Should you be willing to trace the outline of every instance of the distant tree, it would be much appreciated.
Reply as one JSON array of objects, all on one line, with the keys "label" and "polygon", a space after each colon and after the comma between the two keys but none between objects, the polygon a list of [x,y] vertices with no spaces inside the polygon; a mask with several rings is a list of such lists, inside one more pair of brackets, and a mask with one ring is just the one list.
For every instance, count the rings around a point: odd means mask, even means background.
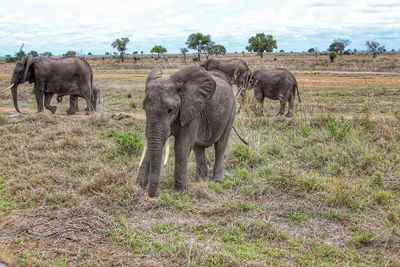
[{"label": "distant tree", "polygon": [[34,57],[38,57],[39,55],[37,51],[32,50],[28,53],[30,54]]},{"label": "distant tree", "polygon": [[92,56],[93,54],[90,52],[88,52],[88,56]]},{"label": "distant tree", "polygon": [[132,55],[137,55],[138,53],[138,51],[133,51]]},{"label": "distant tree", "polygon": [[20,48],[18,52],[15,53],[15,61],[16,61],[20,60],[26,56],[26,53],[23,51],[24,43],[23,43]]},{"label": "distant tree", "polygon": [[308,48],[308,53],[315,53],[315,49],[314,48],[310,48],[309,50]]},{"label": "distant tree", "polygon": [[110,52],[105,52],[105,55],[108,56],[110,55]]},{"label": "distant tree", "polygon": [[328,49],[329,52],[334,52],[339,53],[340,57],[341,56],[347,46],[351,44],[351,41],[348,39],[335,39],[330,45]]},{"label": "distant tree", "polygon": [[65,57],[76,57],[77,53],[77,52],[69,50],[70,51],[68,51],[64,54],[62,55]]},{"label": "distant tree", "polygon": [[151,50],[150,52],[153,53],[157,53],[158,57],[156,58],[160,58],[160,54],[163,54],[167,52],[167,49],[164,47],[160,45],[155,45]]},{"label": "distant tree", "polygon": [[142,51],[140,52],[143,57],[144,52],[145,51]]},{"label": "distant tree", "polygon": [[355,53],[359,51],[357,49],[353,49],[354,54]]},{"label": "distant tree", "polygon": [[117,49],[120,53],[120,57],[122,62],[124,62],[125,51],[127,50],[127,45],[129,42],[130,41],[129,38],[125,37],[124,37],[120,39],[116,39],[111,45],[112,47]]},{"label": "distant tree", "polygon": [[205,47],[203,51],[204,55],[205,53],[206,59],[208,59],[211,54],[214,54],[214,49],[215,43],[212,41],[210,41]]},{"label": "distant tree", "polygon": [[180,48],[180,50],[184,58],[185,63],[186,61],[186,54],[188,51],[188,49],[186,48]]},{"label": "distant tree", "polygon": [[219,55],[225,55],[226,53],[226,49],[223,45],[217,44],[215,45],[213,45],[211,49],[212,54],[214,54],[218,56]]},{"label": "distant tree", "polygon": [[278,52],[282,53],[286,52],[282,49]]},{"label": "distant tree", "polygon": [[329,53],[330,62],[333,63],[335,60],[337,56],[336,52],[334,51],[333,51]]},{"label": "distant tree", "polygon": [[263,33],[257,33],[255,36],[251,37],[248,41],[249,45],[245,48],[250,52],[255,52],[263,58],[264,51],[265,52],[273,52],[273,49],[277,49],[277,41],[273,39],[273,35],[266,35]]},{"label": "distant tree", "polygon": [[385,52],[385,46],[379,44],[379,42],[375,41],[367,41],[365,45],[366,45],[367,49],[368,52],[372,52],[373,54],[373,58],[376,58],[377,54]]},{"label": "distant tree", "polygon": [[50,57],[54,55],[50,52],[48,51],[47,51],[40,53],[40,56],[49,57]]},{"label": "distant tree", "polygon": [[196,50],[197,50],[198,61],[200,61],[200,56],[202,52],[206,52],[206,51],[209,47],[212,41],[211,42],[211,37],[209,34],[205,35],[201,33],[197,32],[199,33],[193,33],[189,35],[187,40],[186,43],[189,49]]}]

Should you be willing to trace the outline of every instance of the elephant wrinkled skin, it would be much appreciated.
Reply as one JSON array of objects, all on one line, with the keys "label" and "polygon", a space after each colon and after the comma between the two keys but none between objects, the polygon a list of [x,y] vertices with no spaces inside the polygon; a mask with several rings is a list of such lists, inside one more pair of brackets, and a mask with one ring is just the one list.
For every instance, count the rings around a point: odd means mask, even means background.
[{"label": "elephant wrinkled skin", "polygon": [[[92,88],[92,92],[91,103],[93,107],[93,108],[96,112],[97,104],[98,99],[100,103],[100,90],[98,85],[94,82],[93,81]],[[78,99],[79,95],[70,95],[70,107],[67,111],[68,114],[72,115],[79,111],[78,104]],[[56,98],[58,103],[62,102],[63,94],[58,94]]]},{"label": "elephant wrinkled skin", "polygon": [[157,196],[157,188],[160,175],[162,152],[163,147],[166,141],[171,135],[175,137],[175,161],[174,186],[176,190],[187,190],[187,170],[188,160],[191,150],[195,152],[197,165],[195,179],[204,179],[209,175],[205,155],[205,147],[215,146],[215,161],[213,173],[213,181],[223,181],[223,158],[235,117],[235,98],[232,92],[231,85],[224,80],[198,66],[189,66],[178,71],[167,78],[161,78],[162,72],[158,69],[152,70],[147,79],[143,105],[146,115],[146,129],[147,147],[143,161],[140,166],[137,181],[142,188],[148,187],[148,193],[150,197]]}]

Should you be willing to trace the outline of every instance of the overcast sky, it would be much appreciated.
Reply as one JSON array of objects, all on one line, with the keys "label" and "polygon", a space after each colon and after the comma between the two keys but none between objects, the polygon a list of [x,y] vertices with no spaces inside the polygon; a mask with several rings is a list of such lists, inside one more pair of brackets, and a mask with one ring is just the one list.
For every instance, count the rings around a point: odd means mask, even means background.
[{"label": "overcast sky", "polygon": [[350,48],[365,49],[365,40],[376,40],[390,49],[400,50],[400,0],[329,1],[319,0],[288,1],[242,0],[150,0],[146,1],[108,0],[98,0],[94,1],[76,0],[61,1],[55,0],[0,0],[0,56],[15,53],[21,44],[25,44],[25,51],[35,50],[39,52],[50,51],[57,55],[70,50],[84,53],[103,54],[108,51],[112,52],[111,41],[121,37],[129,37],[128,53],[136,51],[148,53],[154,45],[160,44],[166,47],[169,53],[176,53],[184,46],[189,33],[198,32],[211,35],[213,41],[226,47],[229,52],[244,51],[249,37],[259,32],[273,35],[278,42],[278,50],[293,51],[305,51],[312,46],[325,51],[334,38],[347,38],[353,40]]}]

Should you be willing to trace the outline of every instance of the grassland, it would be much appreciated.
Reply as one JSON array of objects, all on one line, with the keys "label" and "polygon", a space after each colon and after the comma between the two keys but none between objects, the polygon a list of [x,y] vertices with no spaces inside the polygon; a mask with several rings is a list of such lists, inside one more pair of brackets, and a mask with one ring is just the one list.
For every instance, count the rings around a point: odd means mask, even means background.
[{"label": "grassland", "polygon": [[[400,54],[383,55],[374,60],[370,55],[343,56],[334,64],[329,63],[327,57],[299,54],[268,55],[264,60],[251,56],[244,56],[251,68],[268,68],[283,67],[292,70],[298,80],[302,103],[296,103],[295,117],[291,119],[276,117],[278,102],[266,101],[265,117],[255,117],[250,113],[239,113],[235,125],[251,143],[245,147],[234,134],[231,138],[225,161],[225,181],[221,183],[191,181],[187,193],[173,192],[173,152],[168,165],[162,170],[160,197],[151,200],[134,184],[144,140],[144,121],[141,116],[115,118],[118,113],[143,114],[142,103],[145,79],[152,66],[162,66],[166,75],[187,64],[175,57],[163,62],[146,57],[135,64],[132,60],[122,64],[106,59],[89,59],[95,71],[95,80],[101,88],[101,102],[95,115],[85,116],[83,111],[73,117],[65,115],[68,97],[60,105],[57,114],[37,113],[30,85],[22,85],[19,90],[19,99],[22,115],[15,118],[10,94],[0,94],[0,261],[26,266],[163,266],[255,266],[278,265],[339,265],[400,266],[400,230]],[[0,89],[8,86],[13,65],[0,62]],[[194,159],[192,154],[189,169],[190,177],[194,172]],[[213,161],[213,151],[207,151],[209,166]]]}]

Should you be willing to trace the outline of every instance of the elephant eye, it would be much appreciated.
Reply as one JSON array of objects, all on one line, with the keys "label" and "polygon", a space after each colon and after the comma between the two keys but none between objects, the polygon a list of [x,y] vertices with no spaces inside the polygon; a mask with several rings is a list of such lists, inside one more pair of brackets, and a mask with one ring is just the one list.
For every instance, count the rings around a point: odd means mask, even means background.
[{"label": "elephant eye", "polygon": [[173,108],[168,108],[168,112],[171,116],[174,110]]}]

